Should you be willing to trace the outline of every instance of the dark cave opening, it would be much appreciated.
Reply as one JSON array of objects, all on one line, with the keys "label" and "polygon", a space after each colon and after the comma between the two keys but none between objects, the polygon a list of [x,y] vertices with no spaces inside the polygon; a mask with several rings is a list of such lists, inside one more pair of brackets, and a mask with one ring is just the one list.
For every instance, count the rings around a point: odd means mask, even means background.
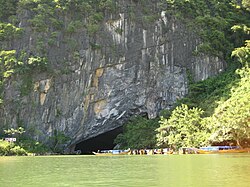
[{"label": "dark cave opening", "polygon": [[113,130],[102,134],[84,141],[78,143],[75,147],[75,151],[80,150],[81,152],[81,154],[92,154],[93,151],[97,152],[99,150],[109,150],[114,148],[115,147],[114,140],[117,136],[118,134],[122,133],[123,129],[123,127],[120,127]]}]

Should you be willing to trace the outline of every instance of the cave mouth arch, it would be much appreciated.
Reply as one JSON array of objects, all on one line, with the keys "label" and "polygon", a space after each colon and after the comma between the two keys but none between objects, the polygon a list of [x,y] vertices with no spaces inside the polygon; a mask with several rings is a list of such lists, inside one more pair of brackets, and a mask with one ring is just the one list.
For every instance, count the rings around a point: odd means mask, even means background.
[{"label": "cave mouth arch", "polygon": [[123,132],[123,128],[122,126],[115,129],[104,133],[97,136],[83,141],[76,144],[75,149],[75,151],[81,150],[81,154],[92,154],[93,151],[97,152],[99,150],[109,150],[114,148],[115,147],[114,140],[117,136],[119,134]]}]

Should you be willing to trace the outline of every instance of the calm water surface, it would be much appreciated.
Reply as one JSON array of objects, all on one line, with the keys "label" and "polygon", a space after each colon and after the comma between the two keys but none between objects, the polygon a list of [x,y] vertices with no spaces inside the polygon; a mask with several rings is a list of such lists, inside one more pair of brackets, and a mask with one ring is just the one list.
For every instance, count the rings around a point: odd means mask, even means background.
[{"label": "calm water surface", "polygon": [[87,156],[60,156],[38,157],[0,157],[0,186],[3,187],[27,186],[38,187],[42,186],[47,187],[51,186],[56,187],[73,186],[96,187],[100,186],[119,187],[174,187],[239,187],[250,187],[250,154],[236,154],[228,155],[164,155],[142,156],[119,156],[109,157]]}]

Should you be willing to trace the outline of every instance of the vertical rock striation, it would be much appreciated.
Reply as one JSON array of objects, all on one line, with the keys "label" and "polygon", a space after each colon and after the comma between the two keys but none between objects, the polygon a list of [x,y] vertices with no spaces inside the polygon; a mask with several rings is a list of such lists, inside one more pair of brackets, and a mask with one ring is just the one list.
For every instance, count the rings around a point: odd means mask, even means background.
[{"label": "vertical rock striation", "polygon": [[[189,30],[181,22],[161,11],[160,11],[156,20],[150,22],[142,21],[141,9],[140,5],[126,1],[119,1],[121,8],[115,13],[105,15],[105,20],[101,23],[101,29],[97,34],[91,35],[83,28],[70,35],[64,32],[59,32],[54,45],[45,45],[43,49],[45,50],[54,73],[40,73],[31,75],[34,85],[31,93],[23,97],[18,89],[22,81],[12,78],[5,87],[5,104],[0,113],[2,125],[17,126],[21,121],[29,129],[37,129],[33,136],[40,140],[46,141],[52,135],[54,130],[62,131],[72,139],[71,145],[83,140],[93,137],[121,126],[134,114],[147,114],[150,119],[156,117],[161,109],[171,108],[176,100],[185,96],[188,92],[187,70],[191,73],[196,81],[205,79],[218,73],[224,69],[225,63],[216,57],[204,55],[194,56],[193,52],[200,43],[199,38]],[[25,12],[21,17],[21,24],[25,31],[24,37],[15,43],[15,49],[20,50],[25,49],[33,53],[37,52],[35,48],[40,37],[47,37],[42,34],[38,35],[30,29],[28,21],[29,13]],[[129,15],[128,6],[132,6],[138,10],[134,18]],[[69,18],[64,18],[66,23]]]}]

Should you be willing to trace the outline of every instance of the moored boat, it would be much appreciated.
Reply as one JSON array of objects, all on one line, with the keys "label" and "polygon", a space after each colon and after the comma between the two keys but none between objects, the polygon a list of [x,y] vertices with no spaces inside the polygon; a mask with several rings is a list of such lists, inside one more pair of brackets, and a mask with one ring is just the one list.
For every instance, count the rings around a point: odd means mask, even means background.
[{"label": "moored boat", "polygon": [[202,147],[199,149],[197,151],[198,154],[211,154],[228,153],[250,153],[250,149],[248,148],[243,149],[237,146],[210,146],[206,147]]},{"label": "moored boat", "polygon": [[197,153],[198,149],[197,148],[187,147],[183,147],[179,149],[178,153],[181,154],[197,154],[198,152]]},{"label": "moored boat", "polygon": [[126,150],[103,150],[96,152],[91,152],[95,155],[100,156],[107,156],[122,155],[128,155],[130,151],[130,149]]}]

